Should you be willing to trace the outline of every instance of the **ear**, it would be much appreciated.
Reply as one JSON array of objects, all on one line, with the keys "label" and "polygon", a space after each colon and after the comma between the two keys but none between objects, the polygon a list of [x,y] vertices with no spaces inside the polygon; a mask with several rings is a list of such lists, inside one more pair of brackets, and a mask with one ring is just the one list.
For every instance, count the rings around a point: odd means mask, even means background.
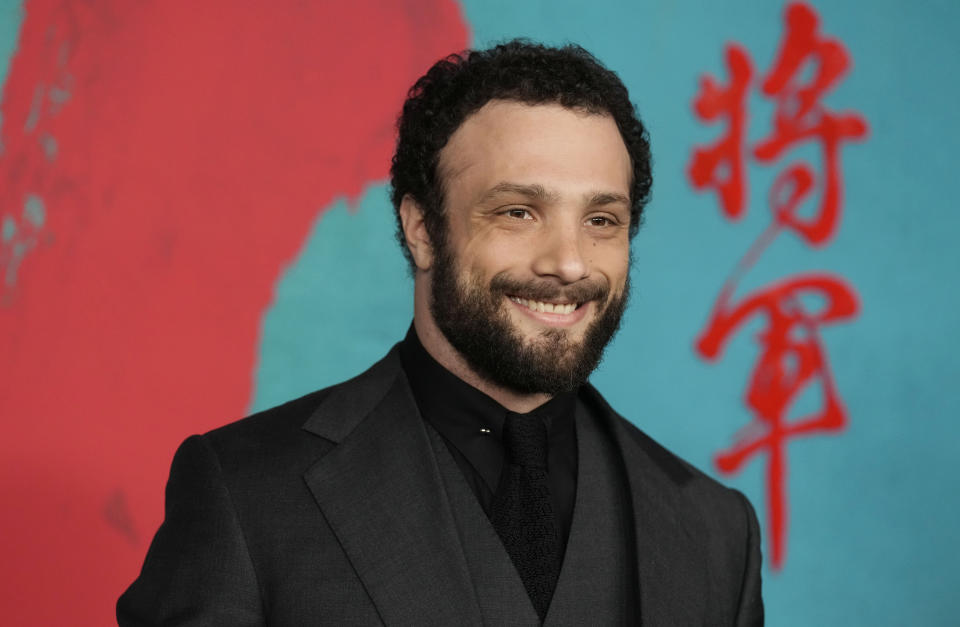
[{"label": "ear", "polygon": [[429,270],[433,262],[433,249],[424,223],[423,212],[419,204],[408,193],[402,199],[399,211],[406,244],[418,269],[424,271]]}]

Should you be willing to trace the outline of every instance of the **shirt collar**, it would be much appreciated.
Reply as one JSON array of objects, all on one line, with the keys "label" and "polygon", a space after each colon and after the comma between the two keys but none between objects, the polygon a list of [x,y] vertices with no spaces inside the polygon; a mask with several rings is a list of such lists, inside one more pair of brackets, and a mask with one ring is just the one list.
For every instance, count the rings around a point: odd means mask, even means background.
[{"label": "shirt collar", "polygon": [[[502,465],[503,453],[501,441],[503,424],[508,410],[495,400],[457,377],[436,361],[425,349],[412,324],[400,347],[400,357],[421,414],[445,439],[459,450],[484,478],[491,490],[495,490]],[[531,412],[545,421],[551,443],[558,435],[572,431],[576,396],[575,391],[558,395]]]}]

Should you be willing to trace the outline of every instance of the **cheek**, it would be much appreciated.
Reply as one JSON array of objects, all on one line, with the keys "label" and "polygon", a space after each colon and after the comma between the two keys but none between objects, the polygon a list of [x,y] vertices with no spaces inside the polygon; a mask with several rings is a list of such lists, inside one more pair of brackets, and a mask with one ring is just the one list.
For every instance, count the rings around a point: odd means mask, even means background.
[{"label": "cheek", "polygon": [[464,260],[474,268],[489,276],[493,275],[522,263],[526,247],[508,238],[486,237],[475,239],[464,248]]},{"label": "cheek", "polygon": [[624,282],[629,271],[630,262],[628,246],[613,245],[609,246],[598,245],[593,246],[589,254],[591,267],[605,275],[611,283],[611,287],[615,288]]}]

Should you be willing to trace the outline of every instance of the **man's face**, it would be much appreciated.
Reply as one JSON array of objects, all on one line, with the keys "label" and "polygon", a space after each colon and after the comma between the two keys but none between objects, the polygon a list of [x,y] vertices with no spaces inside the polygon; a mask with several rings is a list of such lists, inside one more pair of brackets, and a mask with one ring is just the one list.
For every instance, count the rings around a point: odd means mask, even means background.
[{"label": "man's face", "polygon": [[597,365],[603,350],[618,327],[628,292],[631,161],[612,117],[568,110],[558,105],[529,105],[508,101],[491,101],[463,123],[440,154],[439,174],[445,185],[446,241],[436,242],[432,270],[430,311],[443,334],[477,374],[494,383],[521,393],[556,393],[578,387]]}]

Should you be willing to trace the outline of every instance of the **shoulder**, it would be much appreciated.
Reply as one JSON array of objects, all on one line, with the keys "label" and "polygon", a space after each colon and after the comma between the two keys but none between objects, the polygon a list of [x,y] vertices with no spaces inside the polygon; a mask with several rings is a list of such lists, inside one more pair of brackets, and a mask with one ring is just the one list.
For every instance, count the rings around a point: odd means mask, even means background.
[{"label": "shoulder", "polygon": [[201,436],[217,453],[248,451],[253,448],[262,449],[278,446],[282,446],[290,440],[299,437],[304,423],[316,410],[337,386],[332,386],[305,395],[282,404],[256,413],[208,432]]},{"label": "shoulder", "polygon": [[752,506],[742,493],[723,484],[671,451],[613,409],[592,386],[588,392],[588,397],[612,425],[613,434],[619,445],[629,475],[643,476],[646,482],[674,501],[690,514],[694,512],[707,526],[742,530],[750,526],[755,517]]},{"label": "shoulder", "polygon": [[399,361],[394,350],[366,371],[347,381],[316,391],[218,428],[199,436],[217,457],[226,474],[242,468],[244,473],[254,473],[284,465],[301,472],[339,441],[339,434],[346,433],[369,412],[375,402],[379,400],[400,371]]},{"label": "shoulder", "polygon": [[737,604],[722,611],[737,612],[737,624],[762,624],[763,610],[760,589],[760,565],[762,560],[760,546],[760,531],[755,511],[746,497],[737,490],[727,487],[670,451],[609,407],[596,391],[592,390],[619,446],[634,502],[635,514],[649,525],[665,525],[683,533],[667,534],[668,538],[682,538],[674,548],[682,553],[685,548],[710,572],[711,597],[715,599],[732,599]]}]

